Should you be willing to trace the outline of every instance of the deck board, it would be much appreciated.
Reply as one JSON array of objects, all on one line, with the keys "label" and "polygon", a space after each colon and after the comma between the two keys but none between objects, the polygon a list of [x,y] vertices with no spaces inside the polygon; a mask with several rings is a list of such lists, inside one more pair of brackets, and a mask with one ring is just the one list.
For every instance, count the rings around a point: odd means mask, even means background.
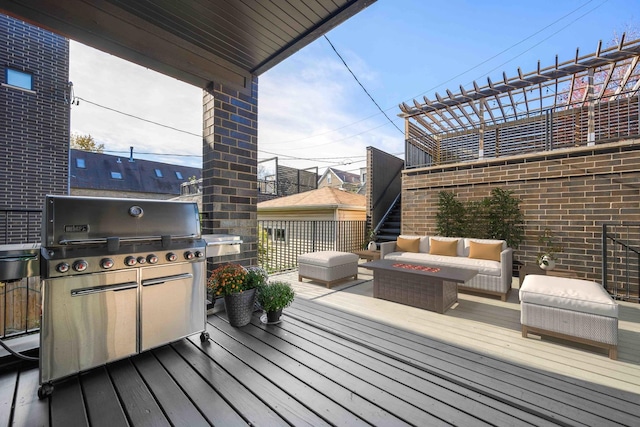
[{"label": "deck board", "polygon": [[111,427],[124,426],[128,425],[125,413],[118,399],[116,392],[105,367],[99,367],[81,375],[80,377],[87,407],[87,411],[90,425],[94,427]]},{"label": "deck board", "polygon": [[[0,371],[0,421],[18,426],[47,425],[136,426],[179,425],[265,425],[269,426],[374,425],[378,426],[469,425],[521,426],[640,425],[640,354],[640,306],[620,304],[620,359],[612,362],[600,350],[546,338],[521,338],[517,292],[512,292],[507,301],[470,294],[460,294],[459,302],[442,315],[370,297],[371,284],[366,275],[330,289],[311,282],[299,283],[293,273],[290,277],[297,294],[294,304],[285,310],[281,324],[266,325],[255,312],[250,324],[241,328],[230,327],[223,309],[217,304],[216,313],[207,320],[211,341],[201,342],[199,334],[56,382],[53,395],[44,400],[37,400],[38,367]],[[8,406],[12,415],[2,418]]]},{"label": "deck board", "polygon": [[183,392],[170,375],[150,351],[144,353],[132,358],[133,364],[153,394],[155,398],[172,425],[181,426],[201,426],[209,424],[198,410]]},{"label": "deck board", "polygon": [[[120,398],[128,418],[132,425],[138,426],[161,427],[170,425],[158,403],[134,367],[130,359],[126,359],[109,364],[109,373],[114,383],[117,393]],[[54,391],[53,396],[58,392]]]},{"label": "deck board", "polygon": [[[242,330],[250,336],[243,340],[246,344],[280,366],[286,366],[289,373],[310,386],[325,396],[329,396],[337,402],[347,402],[357,416],[375,425],[408,425],[400,418],[370,402],[390,400],[394,397],[387,393],[383,393],[376,389],[370,388],[371,395],[364,398],[357,394],[353,393],[354,389],[368,385],[363,380],[344,371],[334,364],[322,362],[317,353],[311,353],[300,345],[293,345],[277,336],[277,330],[271,327],[271,333],[255,325],[260,324],[260,320],[254,319],[253,327],[246,327]],[[212,326],[224,332],[229,330],[230,326],[220,318],[212,317],[211,322]],[[417,414],[422,413],[406,404],[405,411],[395,411],[407,418],[407,412],[413,409]],[[307,403],[315,408],[313,399],[308,399]]]},{"label": "deck board", "polygon": [[13,411],[13,424],[17,426],[49,426],[49,406],[48,402],[39,400],[37,394],[39,376],[39,372],[37,368],[21,370],[16,378],[17,383],[14,387],[15,393],[14,401],[15,407]]},{"label": "deck board", "polygon": [[89,426],[89,421],[83,401],[79,377],[75,375],[63,381],[56,386],[56,393],[51,396],[51,406],[50,413],[52,426]]},{"label": "deck board", "polygon": [[[611,419],[629,423],[637,417],[598,403],[608,398],[610,403],[620,404],[620,399],[616,399],[616,390],[609,390],[609,396],[592,392],[587,387],[591,385],[586,383],[581,387],[575,387],[571,384],[557,383],[552,386],[548,386],[549,377],[485,355],[481,355],[439,342],[427,341],[415,334],[378,324],[372,321],[306,302],[300,302],[297,306],[290,309],[288,313],[308,324],[322,325],[327,331],[337,332],[354,340],[365,340],[373,347],[393,354],[404,362],[417,365],[435,375],[442,374],[450,381],[454,381],[466,387],[528,411],[532,411],[551,420],[557,420],[570,423],[582,423],[587,424],[595,422],[605,424]],[[629,409],[630,402],[628,402],[623,406]],[[299,309],[299,305],[306,305],[303,309]],[[376,326],[370,329],[370,325]]]},{"label": "deck board", "polygon": [[173,347],[169,346],[164,346],[153,351],[154,354],[189,397],[200,410],[209,423],[216,425],[233,427],[238,426],[246,426],[247,423],[242,418],[226,401],[223,396],[214,389],[196,370],[192,369],[189,365]]},{"label": "deck board", "polygon": [[[211,345],[208,343],[199,349],[184,342],[179,342],[173,345],[186,361],[205,377],[210,383],[226,400],[233,409],[238,412],[248,424],[257,425],[283,425],[287,423],[278,414],[230,373],[225,370],[226,367],[231,367],[234,356],[218,346]],[[262,381],[256,376],[256,384]],[[242,374],[243,370],[238,368],[238,372]],[[260,396],[266,395],[261,391]]]}]

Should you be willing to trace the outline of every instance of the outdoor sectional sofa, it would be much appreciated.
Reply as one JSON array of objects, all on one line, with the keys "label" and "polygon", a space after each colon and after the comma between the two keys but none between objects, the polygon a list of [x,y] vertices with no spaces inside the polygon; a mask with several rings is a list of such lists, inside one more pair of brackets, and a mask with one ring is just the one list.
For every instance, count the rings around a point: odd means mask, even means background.
[{"label": "outdoor sectional sofa", "polygon": [[458,290],[466,290],[498,296],[505,301],[511,288],[512,274],[513,250],[507,247],[506,241],[482,239],[433,236],[422,236],[400,235],[396,241],[380,243],[381,259],[388,259],[406,263],[415,263],[435,267],[442,266],[473,270],[479,273],[463,286],[458,286]]}]

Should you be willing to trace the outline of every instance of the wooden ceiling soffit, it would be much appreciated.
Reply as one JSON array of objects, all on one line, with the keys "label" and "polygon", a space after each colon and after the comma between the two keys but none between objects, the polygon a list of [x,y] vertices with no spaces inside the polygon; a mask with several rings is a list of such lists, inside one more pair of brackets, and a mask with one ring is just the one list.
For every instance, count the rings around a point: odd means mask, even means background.
[{"label": "wooden ceiling soffit", "polygon": [[76,0],[38,2],[14,1],[0,7],[2,11],[18,18],[27,20],[33,24],[95,48],[202,88],[206,87],[211,81],[222,81],[240,88],[247,88],[251,82],[251,74],[211,53],[192,44],[104,1],[91,4]]},{"label": "wooden ceiling soffit", "polygon": [[[351,0],[342,2],[336,1],[332,3],[344,3],[340,7],[327,14],[314,26],[302,33],[283,47],[274,55],[260,64],[252,71],[258,75],[266,71],[323,35],[352,16],[358,13],[375,2],[377,0]],[[324,10],[331,10],[330,7],[336,8],[334,4],[330,6],[324,6]],[[324,0],[317,3],[329,3]]]},{"label": "wooden ceiling soffit", "polygon": [[144,0],[38,0],[13,0],[0,3],[1,12],[132,62],[202,88],[213,82],[229,84],[246,93],[250,93],[252,76],[261,74],[313,40],[374,2],[376,0],[291,0],[287,2],[256,2],[252,0],[203,0],[184,2],[173,0],[159,0],[152,2]]}]

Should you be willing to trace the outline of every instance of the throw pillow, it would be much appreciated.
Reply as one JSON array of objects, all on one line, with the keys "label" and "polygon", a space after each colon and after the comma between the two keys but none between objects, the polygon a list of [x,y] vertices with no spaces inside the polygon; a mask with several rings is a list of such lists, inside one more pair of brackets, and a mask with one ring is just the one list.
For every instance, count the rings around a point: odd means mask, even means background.
[{"label": "throw pillow", "polygon": [[443,240],[431,239],[429,253],[435,255],[453,256],[457,256],[457,250],[458,240],[445,241]]},{"label": "throw pillow", "polygon": [[420,242],[419,238],[414,238],[410,239],[398,237],[396,243],[396,250],[400,252],[412,252],[416,253],[419,252],[419,242]]},{"label": "throw pillow", "polygon": [[491,260],[501,262],[500,254],[502,250],[502,243],[482,243],[471,241],[469,243],[469,258]]}]

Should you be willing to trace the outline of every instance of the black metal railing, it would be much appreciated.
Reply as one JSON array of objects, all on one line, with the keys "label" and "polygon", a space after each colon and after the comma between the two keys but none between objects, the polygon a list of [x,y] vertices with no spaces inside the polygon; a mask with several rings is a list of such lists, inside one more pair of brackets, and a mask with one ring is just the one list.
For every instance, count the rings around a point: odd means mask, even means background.
[{"label": "black metal railing", "polygon": [[316,221],[258,220],[258,263],[270,273],[292,270],[297,268],[297,256],[303,253],[331,250],[349,252],[361,249],[366,242],[365,231],[367,221]]},{"label": "black metal railing", "polygon": [[640,302],[639,294],[640,290],[640,222],[623,222],[619,223],[603,223],[602,240],[602,283],[606,290],[616,299]]},{"label": "black metal railing", "polygon": [[[17,336],[37,331],[40,326],[40,310],[41,300],[40,277],[26,277],[21,279],[6,281],[0,281],[0,338]],[[1,209],[0,214],[0,245],[13,244],[38,243],[41,239],[41,221],[42,211],[29,209]]]}]

